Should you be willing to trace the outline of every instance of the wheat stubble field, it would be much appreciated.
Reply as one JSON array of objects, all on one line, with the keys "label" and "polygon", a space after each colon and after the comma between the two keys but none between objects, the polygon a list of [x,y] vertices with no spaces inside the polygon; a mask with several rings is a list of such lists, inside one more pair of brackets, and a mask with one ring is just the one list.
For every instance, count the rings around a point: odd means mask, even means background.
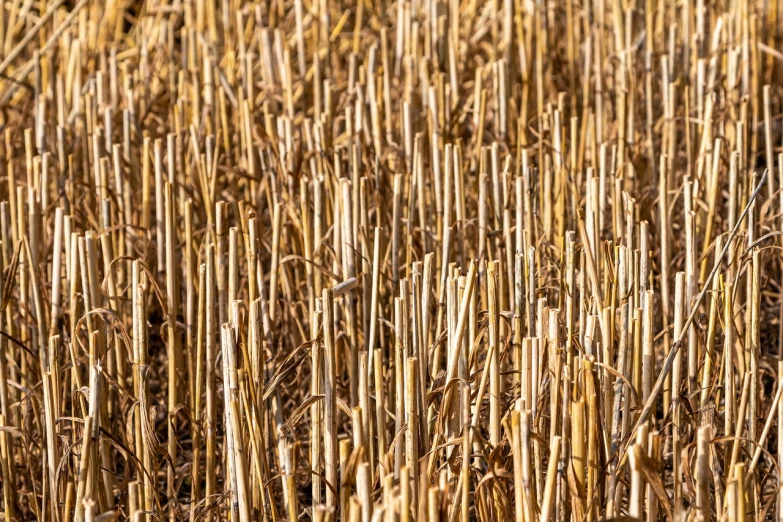
[{"label": "wheat stubble field", "polygon": [[275,0],[243,3],[236,0],[6,0],[0,7],[0,436],[1,518],[7,521],[458,522],[762,522],[783,518],[783,286],[783,55],[779,0]]}]

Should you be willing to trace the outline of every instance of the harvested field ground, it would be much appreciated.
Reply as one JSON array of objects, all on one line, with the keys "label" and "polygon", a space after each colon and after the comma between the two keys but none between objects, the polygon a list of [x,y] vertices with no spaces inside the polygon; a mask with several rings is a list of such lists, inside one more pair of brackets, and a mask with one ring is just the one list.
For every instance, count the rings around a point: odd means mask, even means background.
[{"label": "harvested field ground", "polygon": [[252,522],[755,522],[783,521],[783,56],[783,7],[778,0],[147,0],[5,0],[0,12],[0,521]]}]

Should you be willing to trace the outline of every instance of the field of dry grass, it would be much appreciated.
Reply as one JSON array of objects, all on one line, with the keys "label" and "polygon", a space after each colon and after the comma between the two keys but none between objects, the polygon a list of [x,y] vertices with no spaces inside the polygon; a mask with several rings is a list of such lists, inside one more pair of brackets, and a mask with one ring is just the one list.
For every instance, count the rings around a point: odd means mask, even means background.
[{"label": "field of dry grass", "polygon": [[778,0],[110,0],[7,0],[0,5],[0,428],[1,519],[6,521],[371,522],[755,522],[783,520],[783,132],[783,7]]}]

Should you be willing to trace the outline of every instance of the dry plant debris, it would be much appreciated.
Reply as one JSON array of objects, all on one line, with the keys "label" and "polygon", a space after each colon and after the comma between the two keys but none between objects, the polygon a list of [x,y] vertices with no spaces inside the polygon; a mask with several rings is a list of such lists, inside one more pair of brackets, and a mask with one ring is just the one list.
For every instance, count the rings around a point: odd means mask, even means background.
[{"label": "dry plant debris", "polygon": [[7,0],[0,5],[0,262],[0,468],[3,521],[98,521],[427,522],[772,521],[783,518],[783,287],[783,62],[779,0],[279,0],[244,2],[237,0]]}]

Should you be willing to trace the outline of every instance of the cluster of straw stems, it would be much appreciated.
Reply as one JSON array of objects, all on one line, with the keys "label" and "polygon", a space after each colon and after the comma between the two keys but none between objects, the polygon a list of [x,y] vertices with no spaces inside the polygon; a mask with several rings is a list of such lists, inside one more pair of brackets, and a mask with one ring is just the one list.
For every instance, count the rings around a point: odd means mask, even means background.
[{"label": "cluster of straw stems", "polygon": [[7,0],[0,5],[0,386],[0,472],[4,521],[121,521],[404,522],[596,522],[603,520],[752,522],[782,518],[781,470],[783,466],[783,297],[783,148],[779,2],[770,1],[536,0],[175,0]]}]

